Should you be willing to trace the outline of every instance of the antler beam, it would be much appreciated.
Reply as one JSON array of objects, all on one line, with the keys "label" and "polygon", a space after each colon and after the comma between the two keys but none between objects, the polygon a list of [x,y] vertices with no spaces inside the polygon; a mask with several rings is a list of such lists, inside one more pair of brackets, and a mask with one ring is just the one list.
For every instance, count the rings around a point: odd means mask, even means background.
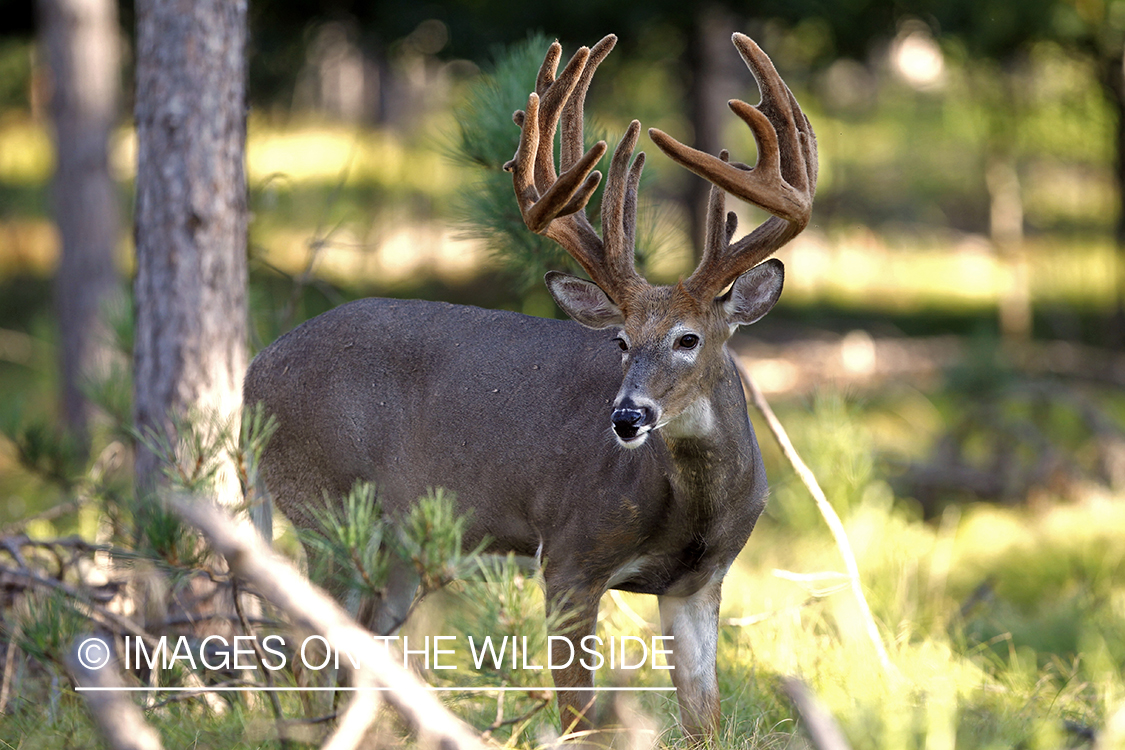
[{"label": "antler beam", "polygon": [[[747,36],[736,32],[731,39],[756,80],[762,95],[761,103],[754,107],[737,99],[727,104],[752,130],[758,149],[758,161],[754,167],[729,162],[725,153],[717,157],[686,146],[658,129],[649,129],[650,137],[662,151],[679,164],[708,180],[713,186],[708,215],[707,241],[702,262],[684,285],[697,297],[717,294],[741,274],[758,264],[805,228],[809,220],[817,178],[817,150],[815,134],[793,95],[779,75],[768,56]],[[733,212],[723,221],[723,197],[720,191],[726,191],[774,215],[737,243],[730,242],[736,227]]]}]

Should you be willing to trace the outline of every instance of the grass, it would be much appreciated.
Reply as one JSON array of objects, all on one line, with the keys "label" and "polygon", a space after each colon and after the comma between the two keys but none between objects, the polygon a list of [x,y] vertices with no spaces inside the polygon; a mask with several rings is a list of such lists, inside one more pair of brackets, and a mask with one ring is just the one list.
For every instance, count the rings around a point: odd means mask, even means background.
[{"label": "grass", "polygon": [[[725,582],[718,657],[724,717],[718,748],[787,747],[802,723],[781,693],[780,679],[793,674],[808,683],[839,721],[853,748],[1053,748],[1080,745],[1084,732],[1105,728],[1125,703],[1125,547],[1125,510],[1120,497],[1092,492],[1079,503],[1042,503],[1036,507],[953,506],[935,521],[921,521],[906,498],[896,498],[879,472],[879,441],[893,438],[872,429],[889,404],[859,404],[826,393],[811,403],[782,404],[781,416],[842,514],[858,559],[863,585],[891,657],[893,672],[883,674],[849,595],[824,575],[812,581],[795,576],[843,570],[839,555],[803,491],[767,448],[773,492],[769,508]],[[9,713],[0,720],[0,738],[13,747],[93,747],[91,727],[81,705],[55,667],[30,660],[22,669]],[[274,747],[272,723],[264,706],[252,708],[236,702],[225,716],[212,718],[190,703],[147,712],[170,747]],[[417,614],[411,633],[466,635],[478,604],[499,590],[518,600],[508,627],[542,642],[541,596],[533,579],[480,586],[460,583],[463,592],[437,595]],[[641,623],[658,623],[654,597],[627,595],[603,600],[602,635],[652,635]],[[664,746],[678,747],[674,701],[666,694],[643,694],[635,701]],[[494,740],[535,748],[556,726],[552,711],[532,716],[514,738],[497,729]],[[496,717],[495,697],[452,696],[448,702],[475,727],[486,728]],[[636,673],[599,674],[599,684],[668,685],[668,673],[647,668]],[[430,672],[429,679],[447,684],[498,684],[463,671],[454,674]],[[535,703],[530,699],[508,696],[505,716],[517,716]],[[308,712],[298,698],[286,696],[282,705],[288,716]],[[521,674],[523,685],[546,679],[544,673]],[[41,525],[40,534],[60,533],[70,526]],[[530,661],[544,664],[541,650]]]}]

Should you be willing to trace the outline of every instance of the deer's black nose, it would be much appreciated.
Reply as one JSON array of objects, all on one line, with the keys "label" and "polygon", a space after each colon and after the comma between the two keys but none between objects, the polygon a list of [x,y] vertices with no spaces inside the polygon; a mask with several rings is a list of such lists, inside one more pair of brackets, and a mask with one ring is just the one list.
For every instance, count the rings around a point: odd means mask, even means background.
[{"label": "deer's black nose", "polygon": [[621,438],[627,440],[637,436],[641,428],[648,424],[650,417],[650,410],[644,407],[636,408],[620,408],[613,411],[611,421],[614,432]]}]

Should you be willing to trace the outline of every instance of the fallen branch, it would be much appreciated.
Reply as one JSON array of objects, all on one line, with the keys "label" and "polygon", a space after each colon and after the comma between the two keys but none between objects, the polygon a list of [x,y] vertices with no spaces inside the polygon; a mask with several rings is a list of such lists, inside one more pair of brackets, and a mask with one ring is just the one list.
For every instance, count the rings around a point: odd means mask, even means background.
[{"label": "fallen branch", "polygon": [[806,730],[814,747],[818,750],[850,750],[850,746],[836,720],[815,695],[801,680],[791,677],[782,679],[782,689],[793,703],[805,724]]},{"label": "fallen branch", "polygon": [[771,433],[798,476],[813,497],[833,536],[844,563],[852,592],[864,621],[867,634],[875,649],[884,673],[890,675],[896,672],[891,662],[863,591],[856,559],[841,520],[825,496],[814,475],[793,446],[784,428],[756,384],[738,358],[732,358],[742,381],[748,397],[765,419]]},{"label": "fallen branch", "polygon": [[24,517],[18,520],[11,522],[0,528],[0,536],[8,536],[20,533],[31,523],[37,521],[51,521],[68,514],[76,512],[90,500],[84,496],[80,496],[72,500],[66,501],[38,513]]},{"label": "fallen branch", "polygon": [[[244,635],[251,637],[251,642],[258,664],[262,665],[265,661],[262,644],[254,636],[254,632],[242,606],[242,595],[239,588],[237,579],[232,579],[232,599],[236,614]],[[291,750],[293,744],[284,732],[284,716],[277,693],[271,690],[267,694],[278,730],[279,741],[283,750]],[[265,686],[272,688],[274,684],[271,670],[264,669]]]},{"label": "fallen branch", "polygon": [[169,705],[202,697],[213,697],[217,692],[234,687],[247,687],[251,688],[258,687],[259,683],[243,679],[233,679],[229,680],[211,683],[175,693],[162,700],[145,704],[145,710],[151,712]]},{"label": "fallen branch", "polygon": [[504,708],[505,692],[500,692],[498,696],[496,719],[486,729],[483,735],[485,739],[490,738],[493,732],[504,727],[517,725],[527,721],[549,706],[551,699],[550,694],[537,698],[535,704],[527,711],[515,717],[509,718],[504,718]]},{"label": "fallen branch", "polygon": [[[160,640],[128,618],[113,612],[93,599],[86,593],[63,582],[40,575],[30,570],[13,570],[0,566],[0,586],[38,586],[59,592],[81,606],[76,608],[84,614],[87,618],[118,635],[131,635],[142,640],[149,647],[155,647]],[[198,675],[190,671],[184,676],[184,681],[188,687],[198,688],[205,701],[215,714],[224,714],[227,706],[212,693],[207,691]]]},{"label": "fallen branch", "polygon": [[[72,650],[66,657],[66,666],[76,685],[82,688],[98,688],[98,690],[83,691],[83,696],[105,739],[113,750],[164,750],[159,736],[145,721],[141,709],[128,698],[129,694],[120,690],[125,685],[110,664],[96,670],[83,666],[76,650]],[[79,636],[78,643],[82,643],[85,639]]]},{"label": "fallen branch", "polygon": [[7,713],[7,706],[11,693],[11,688],[15,666],[15,656],[19,649],[18,643],[22,633],[22,622],[17,620],[9,638],[7,644],[2,682],[0,682],[0,715]]},{"label": "fallen branch", "polygon": [[57,580],[39,574],[31,570],[15,570],[0,565],[0,587],[13,588],[29,588],[35,586],[57,591],[82,606],[85,616],[117,634],[124,635],[131,635],[144,639],[147,645],[155,644],[158,640],[149,634],[132,620],[109,610],[84,591]]},{"label": "fallen branch", "polygon": [[720,619],[720,625],[724,627],[746,627],[770,620],[770,619],[799,612],[812,604],[816,599],[816,597],[809,597],[800,604],[739,618],[724,618]]},{"label": "fallen branch", "polygon": [[397,663],[377,644],[371,633],[359,626],[339,605],[301,576],[291,563],[270,550],[247,521],[235,519],[209,503],[181,497],[171,500],[172,508],[190,523],[200,529],[214,550],[226,558],[233,574],[253,586],[262,597],[287,614],[298,627],[323,636],[337,652],[352,654],[361,664],[352,674],[353,685],[357,688],[336,732],[327,746],[337,750],[354,747],[375,717],[374,709],[381,696],[417,735],[420,745],[446,748],[483,749],[484,745],[472,729],[448,711],[416,676]]}]

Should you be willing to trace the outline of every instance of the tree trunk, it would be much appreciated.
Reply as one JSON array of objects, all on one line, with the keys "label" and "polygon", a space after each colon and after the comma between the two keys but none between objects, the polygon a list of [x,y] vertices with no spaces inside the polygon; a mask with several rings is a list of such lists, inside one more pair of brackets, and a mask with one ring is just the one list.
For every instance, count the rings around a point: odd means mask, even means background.
[{"label": "tree trunk", "polygon": [[[136,119],[138,149],[136,215],[137,274],[135,284],[134,414],[137,430],[170,435],[172,416],[203,417],[202,429],[215,426],[214,419],[229,419],[239,413],[241,382],[246,366],[247,207],[245,165],[247,0],[137,0]],[[135,460],[138,490],[143,493],[159,484],[160,468],[156,457],[142,445]],[[237,502],[237,479],[228,466],[215,490],[223,502]]]},{"label": "tree trunk", "polygon": [[1106,345],[1117,348],[1125,347],[1125,50],[1119,45],[1108,50],[1098,49],[1096,55],[1100,78],[1116,117],[1113,146],[1114,150],[1114,174],[1118,199],[1118,212],[1114,229],[1114,236],[1116,248],[1116,305],[1109,317],[1106,334]]},{"label": "tree trunk", "polygon": [[83,383],[90,378],[106,378],[114,355],[110,332],[105,320],[107,309],[122,298],[114,255],[119,236],[118,194],[109,169],[107,145],[118,114],[119,86],[118,78],[119,38],[114,0],[39,0],[40,30],[51,74],[51,110],[57,163],[53,186],[56,221],[61,237],[62,253],[55,280],[55,304],[60,336],[61,406],[64,423],[85,443],[91,408],[82,392]]},{"label": "tree trunk", "polygon": [[1112,313],[1109,335],[1109,344],[1116,348],[1125,348],[1125,50],[1118,48],[1112,58],[1111,67],[1113,71],[1111,100],[1116,118],[1114,145],[1114,171],[1118,195],[1118,212],[1114,235],[1116,247],[1116,305]]},{"label": "tree trunk", "polygon": [[1004,277],[998,302],[1000,331],[1004,338],[1013,341],[1028,341],[1031,337],[1033,326],[1033,308],[1030,283],[1030,271],[1024,239],[1024,216],[1021,186],[1014,157],[1004,149],[994,145],[988,158],[985,179],[990,198],[990,236],[997,251]]},{"label": "tree trunk", "polygon": [[[726,9],[710,4],[698,11],[688,49],[690,75],[689,98],[694,137],[693,147],[716,156],[723,147],[722,134],[728,116],[733,117],[726,105],[728,100],[740,94],[739,90],[740,77],[749,78],[731,41],[731,35],[736,29],[735,19]],[[691,239],[696,262],[702,257],[708,201],[711,185],[705,180],[692,176],[688,190]],[[753,154],[732,155],[732,160],[753,163]]]}]

